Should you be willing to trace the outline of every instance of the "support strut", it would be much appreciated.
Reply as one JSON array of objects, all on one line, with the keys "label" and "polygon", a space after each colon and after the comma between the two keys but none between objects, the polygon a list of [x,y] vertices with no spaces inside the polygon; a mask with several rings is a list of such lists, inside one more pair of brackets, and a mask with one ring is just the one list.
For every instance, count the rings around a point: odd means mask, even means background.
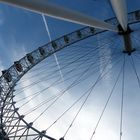
[{"label": "support strut", "polygon": [[119,33],[119,35],[122,35],[124,43],[124,49],[123,53],[127,53],[129,55],[133,54],[131,53],[135,51],[135,48],[132,47],[132,43],[130,34],[132,33],[130,32],[134,32],[129,28],[131,27],[128,26],[126,31],[124,31],[122,27],[120,26],[122,25],[118,25]]}]

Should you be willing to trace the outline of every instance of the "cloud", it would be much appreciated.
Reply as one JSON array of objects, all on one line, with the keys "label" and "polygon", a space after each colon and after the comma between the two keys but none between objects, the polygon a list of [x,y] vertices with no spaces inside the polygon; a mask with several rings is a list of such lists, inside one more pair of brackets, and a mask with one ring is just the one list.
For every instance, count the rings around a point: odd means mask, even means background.
[{"label": "cloud", "polygon": [[11,36],[10,43],[9,42],[10,50],[10,57],[12,62],[16,60],[16,61],[20,59],[26,55],[27,53],[26,48],[24,44],[20,42],[18,42],[14,36]]},{"label": "cloud", "polygon": [[[89,139],[99,118],[102,109],[92,103],[83,109],[82,110],[75,121],[68,134],[67,136],[66,134],[66,139],[69,140],[73,139],[74,140],[82,140]],[[75,100],[76,98],[68,94],[68,96],[64,96],[58,101],[47,111],[46,111],[34,125],[34,127],[41,131],[45,129],[51,125]],[[53,137],[58,139],[63,136],[65,132],[71,123],[82,102],[79,103],[73,108],[60,119],[51,129],[47,131],[47,135],[53,136]],[[97,129],[97,133],[95,135],[95,139],[100,140],[101,140],[106,137],[111,138],[114,140],[117,140],[118,138],[117,132],[113,129],[112,123],[109,123],[109,120],[110,119],[105,119],[108,123],[104,123]],[[51,87],[50,89],[43,93],[37,98],[28,104],[22,111],[25,112],[38,104],[39,104],[39,102],[44,100],[47,99],[48,95],[53,95],[57,94],[60,90],[58,87]],[[45,88],[48,83],[44,82],[44,83],[34,88],[34,87],[28,90],[21,95],[22,97],[24,96],[26,97],[41,89]],[[37,116],[41,114],[48,104],[47,104],[40,109],[35,111],[28,116],[28,114],[25,118],[28,122],[32,122]],[[30,78],[26,82],[19,86],[25,86],[32,83],[33,82]],[[109,116],[104,117],[108,118]],[[114,120],[116,120],[115,118],[114,116]]]},{"label": "cloud", "polygon": [[[104,39],[98,34],[97,36],[97,40],[99,48],[104,47],[101,49],[99,49],[99,54],[100,58],[99,62],[100,66],[99,65],[100,69],[100,73],[104,72],[103,73],[103,74],[107,72],[108,70],[112,68],[112,61],[111,63],[112,59],[111,61],[112,55],[111,48],[110,50],[108,46],[109,42],[106,47],[104,40],[103,42],[99,41]],[[104,85],[108,86],[106,87],[109,88],[111,84],[111,82],[110,84],[111,78],[111,74],[107,74],[107,76],[105,76],[104,81],[102,80]],[[107,63],[107,67],[106,65]],[[105,71],[104,69],[105,67]]]},{"label": "cloud", "polygon": [[[18,60],[27,54],[25,47],[25,45],[24,44],[20,44],[20,48],[13,49],[12,52],[12,56],[13,60]],[[18,43],[17,46],[19,45]]]}]

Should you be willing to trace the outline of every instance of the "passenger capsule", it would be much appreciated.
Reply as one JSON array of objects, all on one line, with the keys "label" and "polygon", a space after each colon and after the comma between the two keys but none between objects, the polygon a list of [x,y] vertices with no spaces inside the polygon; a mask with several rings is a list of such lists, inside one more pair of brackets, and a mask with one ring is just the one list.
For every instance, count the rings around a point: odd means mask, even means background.
[{"label": "passenger capsule", "polygon": [[52,47],[55,49],[57,49],[57,45],[53,40],[52,45]]},{"label": "passenger capsule", "polygon": [[92,27],[90,27],[91,34],[92,33],[94,33],[95,29]]},{"label": "passenger capsule", "polygon": [[45,50],[44,49],[40,47],[39,49],[39,53],[43,56],[45,55]]},{"label": "passenger capsule", "polygon": [[69,43],[69,38],[66,36],[64,36],[64,41],[67,43]]},{"label": "passenger capsule", "polygon": [[32,64],[34,64],[34,59],[32,55],[31,54],[27,54],[26,56],[28,61]]},{"label": "passenger capsule", "polygon": [[77,31],[77,35],[80,39],[82,36],[82,35],[80,31]]},{"label": "passenger capsule", "polygon": [[12,77],[8,70],[3,70],[2,73],[3,77],[5,78],[7,82],[11,82],[12,81]]},{"label": "passenger capsule", "polygon": [[22,72],[23,70],[22,66],[19,61],[16,61],[15,63],[14,61],[14,65],[15,67],[18,72]]},{"label": "passenger capsule", "polygon": [[136,11],[135,14],[136,20],[139,20],[140,18],[140,11]]}]

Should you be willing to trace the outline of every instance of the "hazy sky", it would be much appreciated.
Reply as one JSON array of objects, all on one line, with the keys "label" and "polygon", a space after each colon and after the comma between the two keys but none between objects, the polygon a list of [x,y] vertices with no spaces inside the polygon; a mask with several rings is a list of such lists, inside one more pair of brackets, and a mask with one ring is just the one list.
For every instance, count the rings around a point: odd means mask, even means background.
[{"label": "hazy sky", "polygon": [[[86,102],[86,103],[76,118],[72,126],[69,130],[66,136],[65,140],[90,140],[92,134],[96,129],[96,132],[93,139],[98,140],[118,140],[120,136],[121,107],[122,93],[123,71],[124,70],[124,100],[122,123],[122,140],[131,140],[138,139],[140,135],[139,131],[140,127],[140,107],[139,109],[140,104],[139,99],[140,84],[139,75],[140,77],[139,56],[140,52],[139,39],[140,34],[139,29],[140,26],[137,24],[130,27],[135,30],[132,34],[131,39],[132,37],[133,46],[137,49],[132,56],[125,56],[125,68],[123,69],[124,60],[124,54],[122,53],[123,47],[123,43],[122,39],[118,34],[107,32],[103,34],[87,39],[67,48],[56,54],[58,60],[57,64],[54,56],[48,58],[25,76],[17,86],[17,90],[15,94],[21,92],[16,98],[17,101],[28,96],[47,88],[47,90],[41,92],[39,96],[20,109],[20,114],[25,114],[41,103],[49,98],[65,91],[66,94],[62,97],[50,108],[45,112],[46,107],[53,102],[53,100],[49,103],[44,104],[42,107],[34,111],[25,117],[28,122],[32,122],[40,114],[44,111],[44,113],[35,123],[34,127],[40,130],[45,130],[61,116],[77,99],[94,85],[99,77],[105,75],[96,85],[91,92],[92,93]],[[14,61],[18,60],[28,53],[41,46],[49,42],[49,37],[47,32],[41,15],[24,10],[2,4],[0,4],[0,70],[6,69],[12,65]],[[108,0],[74,0],[70,1],[64,0],[50,0],[50,1],[95,17],[102,20],[114,17],[114,13],[113,13]],[[86,98],[85,96],[55,124],[54,124],[52,128],[47,131],[47,134],[58,139],[63,136],[69,127]],[[63,35],[84,27],[80,25],[67,22],[45,16],[45,18],[49,29],[51,38],[55,39]],[[140,4],[139,0],[127,0],[128,12],[140,10]],[[66,90],[70,83],[79,78],[80,83],[72,88]],[[111,94],[112,90],[113,92],[106,109],[98,125],[98,122],[108,99]],[[28,98],[17,104],[19,108],[22,104],[27,102],[31,98]],[[59,79],[60,84],[51,85],[55,80]],[[31,86],[32,82],[37,82],[36,86]],[[63,67],[70,63],[69,66],[63,69]],[[80,57],[74,64],[73,61]],[[63,76],[59,76],[61,72]],[[118,77],[116,85],[115,84]]]}]

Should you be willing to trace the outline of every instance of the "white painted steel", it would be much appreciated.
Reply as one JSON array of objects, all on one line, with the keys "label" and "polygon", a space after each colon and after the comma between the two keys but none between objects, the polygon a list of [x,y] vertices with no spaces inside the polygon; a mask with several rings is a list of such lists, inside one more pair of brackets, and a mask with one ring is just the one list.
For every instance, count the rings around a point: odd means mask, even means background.
[{"label": "white painted steel", "polygon": [[127,15],[127,10],[126,1],[124,0],[110,0],[111,4],[113,9],[120,24],[124,30],[125,32],[127,29],[127,22],[128,24]]},{"label": "white painted steel", "polygon": [[68,9],[61,6],[56,5],[45,0],[0,0],[0,2],[6,3],[9,4],[16,6],[39,13],[43,14],[56,18],[80,24],[89,26],[94,27],[105,30],[115,31],[116,32],[118,31],[116,27],[115,26],[110,24],[103,21],[98,20],[90,16],[88,16],[79,12]]}]

